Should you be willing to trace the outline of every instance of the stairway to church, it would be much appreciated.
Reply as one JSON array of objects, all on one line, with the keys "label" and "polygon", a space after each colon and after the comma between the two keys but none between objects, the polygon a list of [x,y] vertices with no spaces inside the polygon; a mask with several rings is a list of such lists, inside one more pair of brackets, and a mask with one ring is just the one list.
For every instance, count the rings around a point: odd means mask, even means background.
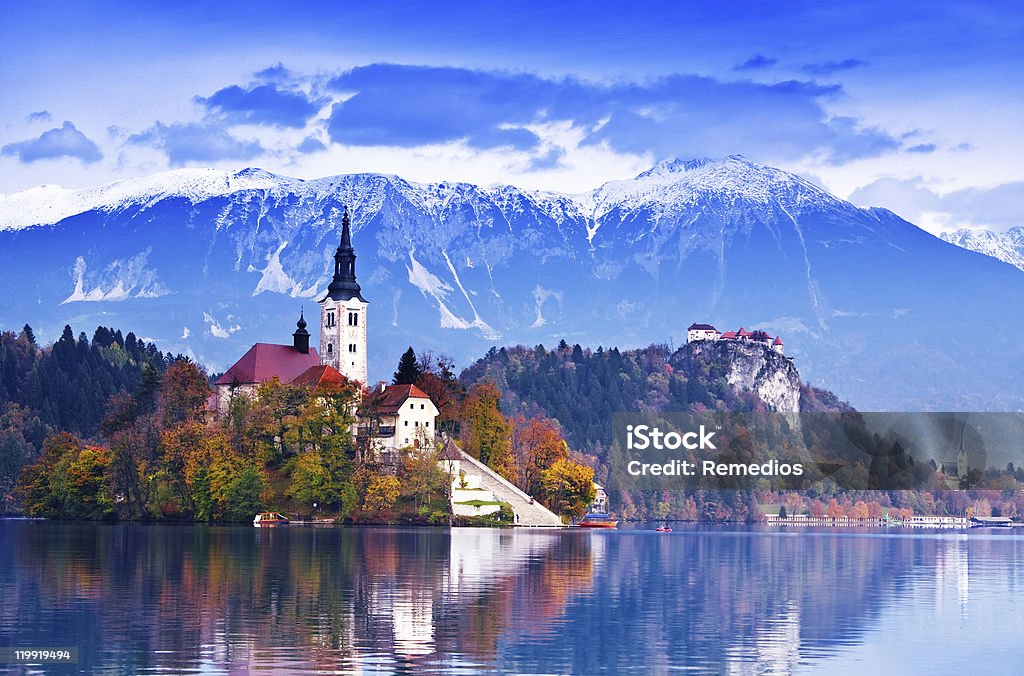
[{"label": "stairway to church", "polygon": [[492,492],[496,499],[510,504],[517,518],[516,525],[526,527],[563,527],[561,518],[533,499],[527,494],[485,465],[461,449],[458,449],[465,469],[469,473],[477,473],[480,477],[482,487]]}]

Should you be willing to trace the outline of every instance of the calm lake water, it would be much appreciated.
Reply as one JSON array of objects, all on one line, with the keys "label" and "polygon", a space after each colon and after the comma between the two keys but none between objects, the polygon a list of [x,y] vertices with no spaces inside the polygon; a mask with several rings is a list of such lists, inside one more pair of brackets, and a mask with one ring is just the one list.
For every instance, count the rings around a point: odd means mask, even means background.
[{"label": "calm lake water", "polygon": [[666,673],[680,671],[747,674],[828,673],[1024,673],[1024,532],[772,531],[762,529],[678,527],[669,535],[640,530],[609,532],[466,529],[189,527],[0,521],[0,647],[77,647],[80,655],[76,667],[47,667],[46,673],[417,673]]}]

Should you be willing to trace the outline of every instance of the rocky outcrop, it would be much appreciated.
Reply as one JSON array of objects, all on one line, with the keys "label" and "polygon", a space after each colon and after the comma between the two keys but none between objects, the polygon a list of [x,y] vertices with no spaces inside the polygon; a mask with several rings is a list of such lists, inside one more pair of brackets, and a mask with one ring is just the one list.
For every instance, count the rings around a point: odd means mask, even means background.
[{"label": "rocky outcrop", "polygon": [[713,341],[705,340],[691,342],[680,348],[670,359],[670,364],[677,370],[681,369],[687,377],[699,377],[711,380],[721,378],[738,391],[746,391],[755,394],[770,410],[782,412],[800,412],[801,379],[798,372],[791,360],[767,346],[756,342],[721,340]]}]

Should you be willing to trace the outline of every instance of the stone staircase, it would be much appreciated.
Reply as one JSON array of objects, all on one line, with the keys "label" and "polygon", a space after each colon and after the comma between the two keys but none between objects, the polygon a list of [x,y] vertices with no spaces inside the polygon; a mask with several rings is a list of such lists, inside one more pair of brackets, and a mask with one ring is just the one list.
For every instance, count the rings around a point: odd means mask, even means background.
[{"label": "stone staircase", "polygon": [[463,468],[467,473],[477,473],[482,487],[492,492],[496,499],[510,504],[516,516],[516,525],[526,527],[560,527],[564,525],[559,517],[487,466],[460,449],[456,449],[461,456],[460,460]]}]

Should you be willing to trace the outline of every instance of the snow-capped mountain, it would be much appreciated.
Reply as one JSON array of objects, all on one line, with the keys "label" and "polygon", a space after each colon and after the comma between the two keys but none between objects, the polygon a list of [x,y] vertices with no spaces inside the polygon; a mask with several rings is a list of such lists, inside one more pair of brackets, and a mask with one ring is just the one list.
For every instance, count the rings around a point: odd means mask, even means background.
[{"label": "snow-capped mountain", "polygon": [[1016,376],[1024,346],[1016,337],[1024,330],[1024,272],[941,241],[886,210],[858,208],[789,173],[732,156],[723,160],[667,161],[632,179],[607,183],[588,193],[574,195],[457,183],[417,184],[392,175],[362,174],[301,181],[250,168],[237,173],[191,168],[82,191],[45,187],[0,197],[0,276],[8,300],[0,308],[0,327],[15,328],[30,322],[41,337],[56,337],[66,321],[87,332],[100,323],[134,330],[166,350],[189,352],[215,369],[225,368],[254,341],[288,342],[301,305],[310,314],[328,282],[344,204],[352,213],[358,277],[369,306],[370,379],[387,377],[405,347],[449,353],[463,366],[493,345],[574,343],[627,347],[663,341],[681,343],[691,321],[779,333],[804,376],[867,409],[1024,409],[1024,386]]},{"label": "snow-capped mountain", "polygon": [[1002,233],[981,229],[976,230],[963,228],[953,231],[941,233],[939,238],[965,249],[993,257],[1024,271],[1024,226],[1019,226]]}]

